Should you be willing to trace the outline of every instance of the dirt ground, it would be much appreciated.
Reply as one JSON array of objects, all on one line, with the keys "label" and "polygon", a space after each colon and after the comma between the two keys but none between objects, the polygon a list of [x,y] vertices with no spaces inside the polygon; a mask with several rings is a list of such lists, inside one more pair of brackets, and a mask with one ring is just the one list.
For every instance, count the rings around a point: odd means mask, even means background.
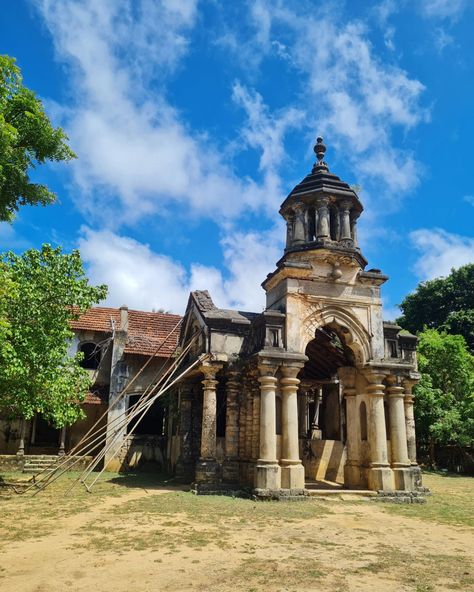
[{"label": "dirt ground", "polygon": [[204,592],[311,591],[428,592],[446,590],[474,590],[474,479],[434,475],[426,475],[425,482],[435,493],[425,506],[396,506],[370,501],[344,500],[266,503],[225,497],[197,496],[149,480],[107,477],[91,495],[77,488],[72,495],[65,495],[67,480],[34,497],[10,495],[4,487],[0,493],[0,589],[4,592],[110,592],[200,591]]}]

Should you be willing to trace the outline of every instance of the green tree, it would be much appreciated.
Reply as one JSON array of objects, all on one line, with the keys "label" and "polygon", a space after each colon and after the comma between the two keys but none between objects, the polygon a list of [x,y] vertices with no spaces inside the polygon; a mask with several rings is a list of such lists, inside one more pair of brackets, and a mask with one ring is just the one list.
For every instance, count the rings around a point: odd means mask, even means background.
[{"label": "green tree", "polygon": [[82,354],[77,354],[73,357],[68,357],[68,347],[74,335],[70,328],[70,322],[106,296],[107,290],[105,286],[91,286],[85,274],[79,251],[63,254],[60,248],[54,248],[45,244],[40,251],[32,249],[19,256],[10,251],[2,256],[2,264],[16,290],[0,295],[0,310],[4,310],[6,322],[4,346],[0,348],[0,412],[8,417],[30,419],[39,412],[51,423],[58,427],[72,423],[83,414],[79,405],[90,385],[88,373],[80,365]]},{"label": "green tree", "polygon": [[422,377],[415,389],[415,409],[417,428],[417,436],[420,441],[430,444],[432,451],[435,444],[453,444],[462,447],[472,446],[474,442],[474,356],[468,351],[464,338],[459,335],[452,335],[432,329],[427,329],[419,335],[418,355],[419,367]]},{"label": "green tree", "polygon": [[30,89],[23,86],[21,73],[13,58],[0,55],[0,221],[11,221],[20,205],[44,205],[54,202],[57,197],[46,186],[30,182],[29,171],[48,161],[66,161],[76,157],[66,143],[67,137],[61,128],[54,128],[44,111],[43,104]]},{"label": "green tree", "polygon": [[407,296],[400,305],[403,314],[397,321],[402,327],[414,333],[422,332],[425,327],[443,330],[451,334],[458,334],[464,336],[470,350],[474,353],[474,263],[452,270],[448,276],[420,283],[415,292]]}]

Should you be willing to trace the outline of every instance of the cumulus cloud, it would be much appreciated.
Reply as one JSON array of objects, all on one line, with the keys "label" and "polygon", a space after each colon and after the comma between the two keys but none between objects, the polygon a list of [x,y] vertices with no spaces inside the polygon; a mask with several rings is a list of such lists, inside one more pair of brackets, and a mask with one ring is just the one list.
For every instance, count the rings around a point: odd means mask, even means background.
[{"label": "cumulus cloud", "polygon": [[414,272],[422,280],[426,280],[441,276],[445,276],[449,274],[452,268],[458,268],[466,264],[474,262],[474,238],[462,236],[450,233],[442,229],[436,228],[434,229],[420,229],[410,233],[410,238],[414,246],[421,254],[414,267]]},{"label": "cumulus cloud", "polygon": [[216,305],[225,308],[261,311],[265,304],[264,293],[260,285],[274,265],[281,251],[279,240],[282,228],[260,233],[234,232],[230,227],[222,239],[226,275],[216,268],[195,263],[188,268],[167,256],[154,252],[149,245],[141,243],[129,237],[117,234],[109,230],[95,231],[84,227],[78,245],[88,270],[88,276],[93,283],[106,283],[109,287],[109,294],[106,303],[112,306],[128,305],[133,308],[146,310],[163,309],[183,314],[190,290],[208,289]]},{"label": "cumulus cloud", "polygon": [[[345,157],[363,184],[378,184],[378,190],[382,187],[387,196],[397,194],[397,199],[392,199],[392,205],[400,204],[400,192],[409,192],[419,184],[422,168],[417,163],[412,153],[395,142],[394,135],[397,130],[409,131],[428,119],[430,114],[421,104],[424,86],[400,67],[382,61],[371,44],[368,24],[361,21],[344,21],[333,11],[318,12],[313,5],[302,3],[296,11],[282,1],[257,0],[250,14],[255,29],[261,24],[262,30],[253,38],[254,51],[264,56],[272,52],[286,61],[288,66],[302,75],[302,90],[300,108],[304,108],[308,124],[319,133],[326,134],[329,142]],[[386,20],[397,9],[393,2],[384,2],[379,7],[378,20]],[[285,47],[284,54],[276,48]]]},{"label": "cumulus cloud", "polygon": [[[91,216],[114,210],[115,223],[130,223],[172,204],[185,204],[194,213],[215,217],[219,215],[229,218],[237,216],[244,210],[273,209],[278,201],[279,182],[274,169],[267,170],[264,156],[261,169],[263,173],[261,182],[237,176],[230,163],[225,161],[219,144],[207,135],[191,129],[166,99],[167,74],[175,68],[188,50],[190,32],[196,20],[196,0],[136,1],[96,2],[89,0],[80,3],[68,0],[59,4],[50,0],[38,0],[37,4],[52,34],[59,58],[71,66],[74,77],[74,106],[63,111],[66,127],[79,158],[73,165],[76,182],[82,191],[76,202]],[[282,143],[285,130],[295,122],[295,110],[289,109],[273,120]]]}]

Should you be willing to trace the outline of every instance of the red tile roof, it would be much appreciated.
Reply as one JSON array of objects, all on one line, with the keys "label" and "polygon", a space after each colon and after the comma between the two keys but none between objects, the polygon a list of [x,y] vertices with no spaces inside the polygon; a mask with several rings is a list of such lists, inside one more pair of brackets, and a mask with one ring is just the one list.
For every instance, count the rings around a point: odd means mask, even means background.
[{"label": "red tile roof", "polygon": [[[178,323],[182,318],[178,315],[165,313],[128,310],[128,337],[124,353],[143,355],[151,355],[155,353],[158,357],[169,357],[174,351],[178,342],[180,327]],[[88,330],[105,333],[112,333],[112,320],[116,330],[120,327],[120,309],[105,307],[94,307],[87,311],[76,320],[71,322],[71,328],[78,330]],[[173,331],[165,343],[165,339],[171,331]],[[160,350],[156,351],[160,345]]]}]

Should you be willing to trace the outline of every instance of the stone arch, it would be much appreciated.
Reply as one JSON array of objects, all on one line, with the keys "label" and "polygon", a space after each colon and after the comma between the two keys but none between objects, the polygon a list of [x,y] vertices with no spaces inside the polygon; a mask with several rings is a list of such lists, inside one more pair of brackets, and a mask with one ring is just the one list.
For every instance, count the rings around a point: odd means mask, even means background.
[{"label": "stone arch", "polygon": [[308,344],[314,337],[317,329],[326,326],[333,328],[343,334],[345,343],[352,351],[354,355],[355,365],[360,367],[367,363],[371,358],[371,343],[370,336],[358,319],[352,314],[342,307],[333,305],[324,307],[312,312],[303,322],[304,330],[304,339],[302,345],[302,352],[304,352]]}]

